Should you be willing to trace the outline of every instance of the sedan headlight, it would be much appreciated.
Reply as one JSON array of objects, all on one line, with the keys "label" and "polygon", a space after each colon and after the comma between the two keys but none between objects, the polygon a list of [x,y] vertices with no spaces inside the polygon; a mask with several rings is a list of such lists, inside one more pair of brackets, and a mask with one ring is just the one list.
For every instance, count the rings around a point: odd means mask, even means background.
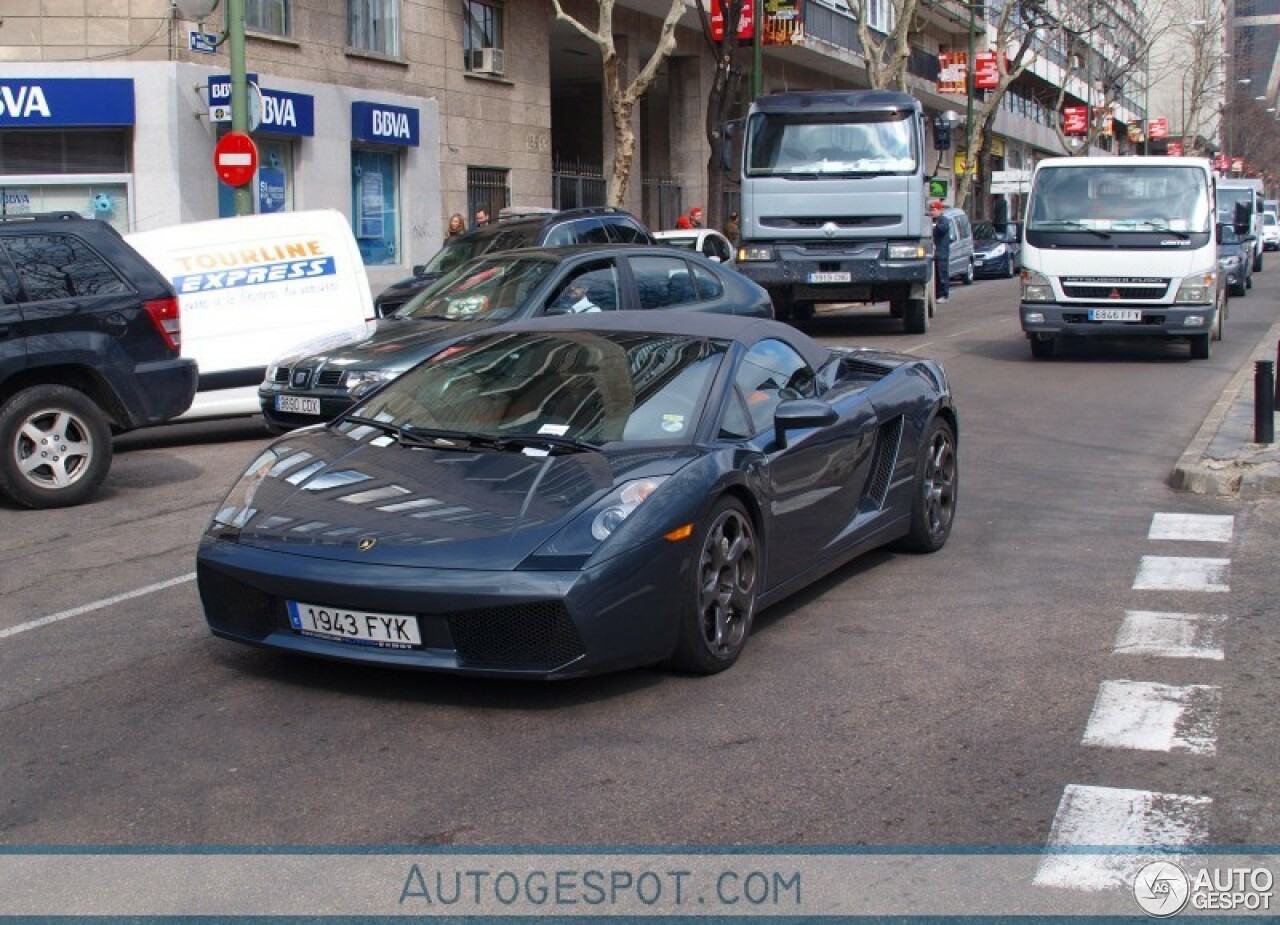
[{"label": "sedan headlight", "polygon": [[987,253],[988,258],[996,258],[1001,257],[1009,250],[1005,244],[998,244],[990,250],[988,254]]},{"label": "sedan headlight", "polygon": [[350,397],[356,399],[367,395],[375,389],[399,376],[404,371],[397,369],[372,369],[368,370],[352,370],[345,373],[343,380],[343,385]]},{"label": "sedan headlight", "polygon": [[1024,270],[1022,277],[1022,288],[1021,301],[1026,302],[1053,302],[1053,291],[1049,278],[1035,271]]},{"label": "sedan headlight", "polygon": [[1184,279],[1180,285],[1175,298],[1175,303],[1183,303],[1202,304],[1214,301],[1217,278],[1216,272],[1208,272],[1203,274],[1195,274]]},{"label": "sedan headlight", "polygon": [[554,537],[542,546],[535,555],[539,558],[586,557],[593,553],[603,542],[613,535],[636,510],[666,480],[668,476],[654,476],[629,481],[616,488],[577,517]]},{"label": "sedan headlight", "polygon": [[1227,256],[1219,258],[1218,262],[1219,266],[1228,269],[1237,267],[1240,263],[1240,258],[1237,256]]},{"label": "sedan headlight", "polygon": [[739,247],[737,254],[737,262],[768,261],[774,261],[776,257],[774,250],[771,246],[751,244]]},{"label": "sedan headlight", "polygon": [[890,243],[887,248],[887,259],[892,260],[904,260],[922,258],[926,257],[926,247],[921,243]]}]

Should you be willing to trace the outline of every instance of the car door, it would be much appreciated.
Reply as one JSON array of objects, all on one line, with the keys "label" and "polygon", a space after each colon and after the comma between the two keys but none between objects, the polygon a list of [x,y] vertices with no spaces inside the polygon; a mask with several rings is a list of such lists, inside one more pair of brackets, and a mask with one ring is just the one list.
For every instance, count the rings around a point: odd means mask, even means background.
[{"label": "car door", "polygon": [[858,491],[851,479],[839,477],[853,460],[857,443],[840,435],[857,432],[838,427],[789,431],[785,447],[779,445],[774,436],[774,411],[783,400],[816,396],[816,379],[814,371],[795,350],[781,340],[769,339],[758,342],[742,357],[735,374],[735,391],[722,419],[720,437],[728,439],[744,436],[765,458],[760,473],[765,485],[766,548],[767,552],[766,588],[774,587],[829,559],[840,550],[842,534],[855,517]]}]

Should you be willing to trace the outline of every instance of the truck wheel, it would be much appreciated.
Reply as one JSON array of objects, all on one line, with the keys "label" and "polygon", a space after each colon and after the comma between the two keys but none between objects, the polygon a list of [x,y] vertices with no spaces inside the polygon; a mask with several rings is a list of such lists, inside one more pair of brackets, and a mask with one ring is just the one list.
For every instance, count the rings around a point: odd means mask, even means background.
[{"label": "truck wheel", "polygon": [[1192,359],[1205,360],[1210,359],[1211,349],[1211,336],[1208,332],[1204,334],[1190,336],[1190,355]]},{"label": "truck wheel", "polygon": [[814,303],[810,302],[794,302],[791,314],[794,321],[806,321],[810,320],[814,317],[815,311]]},{"label": "truck wheel", "polygon": [[1223,304],[1217,313],[1212,331],[1213,340],[1222,341],[1224,332],[1224,323],[1227,311],[1227,302],[1225,299]]},{"label": "truck wheel", "polygon": [[84,502],[97,490],[107,474],[112,456],[111,432],[106,417],[96,404],[80,391],[60,385],[38,385],[19,392],[0,408],[0,491],[20,505],[35,509],[73,506]]},{"label": "truck wheel", "polygon": [[1055,341],[1051,338],[1042,338],[1038,336],[1033,336],[1029,338],[1030,347],[1033,358],[1038,359],[1048,359],[1053,357],[1055,352]]},{"label": "truck wheel", "polygon": [[972,285],[975,278],[973,261],[969,261],[966,268],[966,271],[961,279],[963,285]]},{"label": "truck wheel", "polygon": [[906,298],[896,298],[889,301],[890,318],[901,319],[905,312]]},{"label": "truck wheel", "polygon": [[1260,249],[1255,256],[1252,267],[1253,272],[1263,272],[1263,253]]},{"label": "truck wheel", "polygon": [[928,311],[927,298],[909,298],[906,302],[903,318],[905,334],[925,334],[928,329]]},{"label": "truck wheel", "polygon": [[781,321],[789,320],[792,314],[792,309],[793,305],[791,293],[787,291],[769,290],[769,294],[773,302],[774,307],[775,319]]}]

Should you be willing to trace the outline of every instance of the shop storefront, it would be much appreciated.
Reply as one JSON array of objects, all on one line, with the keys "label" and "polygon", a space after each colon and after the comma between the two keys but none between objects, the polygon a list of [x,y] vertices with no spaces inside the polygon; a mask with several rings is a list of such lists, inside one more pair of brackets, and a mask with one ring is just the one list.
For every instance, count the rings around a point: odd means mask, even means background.
[{"label": "shop storefront", "polygon": [[366,265],[386,265],[402,263],[400,232],[402,225],[401,197],[404,151],[420,145],[420,127],[419,112],[416,108],[402,107],[367,101],[356,101],[351,104],[352,147],[351,152],[352,226]]},{"label": "shop storefront", "polygon": [[133,225],[133,166],[131,157],[135,119],[134,80],[127,78],[63,78],[42,76],[26,78],[0,77],[0,216],[65,210],[104,220],[125,232]]}]

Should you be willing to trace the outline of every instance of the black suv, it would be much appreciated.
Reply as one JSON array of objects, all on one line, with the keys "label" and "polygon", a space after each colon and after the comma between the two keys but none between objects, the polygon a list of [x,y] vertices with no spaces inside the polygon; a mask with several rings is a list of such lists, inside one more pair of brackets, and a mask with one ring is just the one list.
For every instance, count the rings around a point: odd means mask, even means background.
[{"label": "black suv", "polygon": [[646,227],[631,214],[615,207],[601,206],[562,210],[505,208],[500,214],[497,222],[473,229],[447,241],[428,263],[413,267],[414,275],[391,285],[374,299],[376,312],[381,318],[391,314],[445,273],[474,257],[487,253],[521,248],[562,246],[576,244],[653,244],[656,240]]},{"label": "black suv", "polygon": [[141,256],[109,224],[68,212],[0,217],[0,495],[27,508],[50,508],[80,504],[95,492],[107,474],[112,456],[112,432],[160,423],[184,412],[192,402],[197,382],[195,360],[180,358],[179,300],[167,280]]}]

